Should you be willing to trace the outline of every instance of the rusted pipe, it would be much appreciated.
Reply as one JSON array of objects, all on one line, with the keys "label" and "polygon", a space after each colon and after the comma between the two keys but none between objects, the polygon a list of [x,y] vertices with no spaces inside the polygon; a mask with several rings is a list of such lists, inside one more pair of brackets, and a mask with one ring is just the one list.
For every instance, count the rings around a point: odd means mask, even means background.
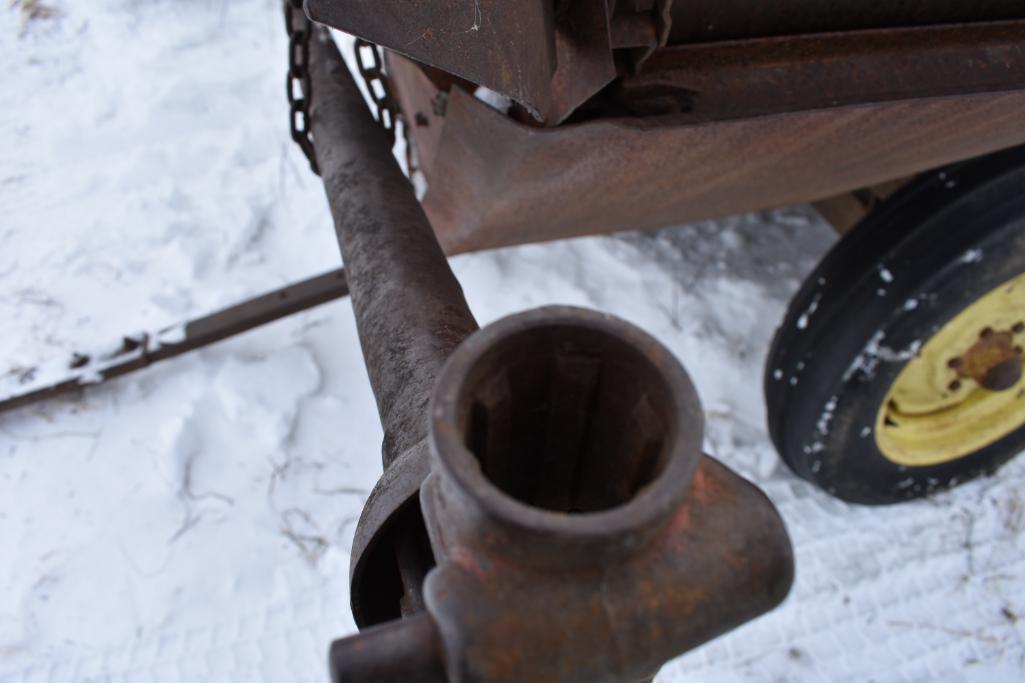
[{"label": "rusted pipe", "polygon": [[388,137],[371,115],[328,30],[318,27],[311,38],[309,67],[314,94],[310,111],[317,155],[349,283],[362,350],[384,428],[383,460],[386,467],[426,436],[426,407],[438,372],[455,347],[478,327],[411,185],[392,156]]},{"label": "rusted pipe", "polygon": [[612,316],[581,308],[551,306],[510,316],[480,331],[459,348],[440,377],[433,401],[430,430],[433,464],[424,499],[428,504],[444,498],[446,505],[425,505],[428,528],[443,560],[462,543],[533,567],[580,567],[623,562],[657,537],[682,504],[701,455],[704,417],[697,393],[684,369],[664,346],[638,328]]},{"label": "rusted pipe", "polygon": [[[411,502],[427,472],[427,406],[437,376],[452,350],[478,327],[410,183],[392,156],[390,139],[373,117],[327,29],[314,28],[310,42],[308,67],[312,89],[311,124],[317,157],[345,266],[366,367],[384,428],[383,458],[385,473],[372,494],[357,528],[351,572],[353,609],[360,623],[382,621],[386,617],[414,615],[422,609],[421,589],[424,575],[434,564],[422,518]],[[391,643],[395,636],[385,634],[371,642]],[[352,671],[374,672],[357,662]]]}]

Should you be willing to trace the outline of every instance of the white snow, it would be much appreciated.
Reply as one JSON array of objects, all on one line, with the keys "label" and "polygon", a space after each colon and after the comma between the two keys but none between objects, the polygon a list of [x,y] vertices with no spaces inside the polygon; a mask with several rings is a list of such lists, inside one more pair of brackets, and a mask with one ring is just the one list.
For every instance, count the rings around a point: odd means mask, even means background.
[{"label": "white snow", "polygon": [[877,330],[866,344],[862,351],[857,355],[845,373],[843,378],[846,383],[855,373],[860,372],[867,377],[872,377],[879,360],[881,343],[885,337],[885,332],[881,330]]},{"label": "white snow", "polygon": [[978,248],[974,248],[966,251],[962,257],[962,262],[967,263],[976,263],[981,262],[984,256],[983,250]]},{"label": "white snow", "polygon": [[868,378],[874,377],[875,370],[880,362],[895,363],[905,362],[915,357],[922,347],[922,342],[914,339],[905,349],[895,349],[883,343],[885,339],[885,332],[878,329],[866,343],[862,350],[855,358],[845,373],[843,378],[845,382],[849,380],[858,372]]},{"label": "white snow", "polygon": [[805,311],[800,315],[796,325],[798,329],[803,330],[807,328],[811,317],[817,312],[820,303],[823,295],[819,293],[814,296],[814,297]]},{"label": "white snow", "polygon": [[179,344],[185,341],[187,337],[185,324],[179,323],[164,329],[157,333],[156,337],[160,345],[170,345]]},{"label": "white snow", "polygon": [[502,113],[508,113],[512,105],[512,101],[507,97],[483,86],[479,86],[474,93],[475,98],[486,104],[490,107]]},{"label": "white snow", "polygon": [[134,348],[126,349],[120,344],[92,351],[83,357],[75,355],[82,350],[38,365],[26,366],[15,365],[0,377],[0,390],[5,396],[28,394],[66,380],[73,381],[79,384],[90,384],[102,381],[104,375],[114,364],[131,362],[140,358],[149,351],[155,350],[151,337],[143,334],[128,336],[139,345]]},{"label": "white snow", "polygon": [[[71,397],[0,416],[0,680],[324,681],[328,641],[353,631],[347,592],[348,559],[355,521],[380,471],[381,433],[348,302],[341,300]],[[126,330],[156,330],[338,265],[338,253],[321,188],[288,138],[283,94],[285,45],[278,1],[180,2],[169,0],[63,1],[58,19],[30,22],[21,38],[19,12],[0,9],[0,82],[8,102],[0,111],[0,302],[2,367],[26,367],[119,340]],[[457,258],[452,263],[482,324],[514,311],[553,302],[587,305],[638,323],[668,345],[690,370],[707,410],[706,450],[765,489],[782,512],[794,541],[798,576],[791,596],[782,608],[667,665],[658,681],[1019,681],[1025,659],[1025,462],[927,501],[877,510],[845,505],[793,476],[779,461],[765,433],[761,381],[765,352],[790,297],[834,238],[810,210],[801,208],[707,222],[658,232],[505,249]]]},{"label": "white snow", "polygon": [[834,395],[827,402],[824,407],[816,426],[818,433],[822,436],[827,436],[829,433],[829,426],[838,404],[838,397]]}]

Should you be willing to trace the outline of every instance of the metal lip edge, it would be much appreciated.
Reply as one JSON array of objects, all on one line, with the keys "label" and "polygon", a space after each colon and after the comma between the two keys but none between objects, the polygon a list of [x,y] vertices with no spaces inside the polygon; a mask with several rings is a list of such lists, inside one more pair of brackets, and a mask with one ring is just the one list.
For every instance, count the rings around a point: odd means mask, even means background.
[{"label": "metal lip edge", "polygon": [[[676,358],[664,345],[642,329],[617,317],[574,306],[546,306],[506,317],[482,329],[463,342],[443,369],[430,405],[430,445],[435,466],[487,515],[512,527],[527,531],[536,536],[559,538],[569,536],[583,541],[622,538],[624,534],[655,534],[668,523],[681,507],[702,454],[704,419],[697,392],[689,376]],[[669,408],[678,418],[667,432],[666,447],[670,452],[663,470],[627,502],[605,510],[583,513],[565,513],[548,510],[521,502],[503,491],[484,476],[476,457],[463,442],[459,411],[462,387],[469,373],[484,354],[509,337],[553,324],[578,327],[614,337],[638,350],[662,376],[674,404]]]}]

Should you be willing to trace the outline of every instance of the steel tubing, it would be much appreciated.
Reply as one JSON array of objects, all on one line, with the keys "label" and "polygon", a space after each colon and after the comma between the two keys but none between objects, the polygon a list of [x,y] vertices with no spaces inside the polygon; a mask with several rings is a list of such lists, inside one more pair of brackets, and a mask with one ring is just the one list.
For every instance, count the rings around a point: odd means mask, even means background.
[{"label": "steel tubing", "polygon": [[311,40],[309,69],[314,93],[311,108],[312,127],[318,160],[345,267],[367,369],[384,428],[383,456],[385,467],[426,436],[426,407],[438,372],[455,347],[478,326],[411,185],[392,155],[387,135],[371,115],[328,30],[317,27]]}]

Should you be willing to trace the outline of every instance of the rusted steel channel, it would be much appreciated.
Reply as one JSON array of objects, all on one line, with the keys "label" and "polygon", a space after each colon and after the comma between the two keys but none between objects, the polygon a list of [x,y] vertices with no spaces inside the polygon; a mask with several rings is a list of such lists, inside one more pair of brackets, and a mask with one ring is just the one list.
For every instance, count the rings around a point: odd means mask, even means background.
[{"label": "rusted steel channel", "polygon": [[334,681],[428,683],[634,683],[650,680],[665,661],[774,607],[786,595],[793,577],[792,551],[782,521],[767,498],[755,487],[701,453],[704,414],[686,371],[665,347],[639,329],[613,317],[578,308],[550,307],[515,315],[479,330],[425,215],[327,31],[318,28],[311,43],[312,125],[318,160],[347,271],[360,339],[384,428],[384,473],[369,499],[357,528],[351,565],[352,608],[362,632],[331,645],[330,664]]},{"label": "rusted steel channel", "polygon": [[[386,60],[406,119],[425,122],[411,129],[428,189],[422,203],[446,249],[462,251],[668,225],[821,200],[1025,142],[1025,21],[1020,20],[784,36],[665,46],[654,52],[641,72],[625,74],[589,105],[591,117],[552,128],[532,127],[497,112],[458,86],[439,85],[418,65],[393,53]],[[447,106],[439,115],[433,106],[442,92]]]},{"label": "rusted steel channel", "polygon": [[1019,90],[1025,87],[1025,21],[1001,22],[790,36],[671,46],[656,52],[646,65],[646,72],[623,78],[615,97],[626,110],[643,115],[682,114],[688,123],[729,120],[852,105]]}]

